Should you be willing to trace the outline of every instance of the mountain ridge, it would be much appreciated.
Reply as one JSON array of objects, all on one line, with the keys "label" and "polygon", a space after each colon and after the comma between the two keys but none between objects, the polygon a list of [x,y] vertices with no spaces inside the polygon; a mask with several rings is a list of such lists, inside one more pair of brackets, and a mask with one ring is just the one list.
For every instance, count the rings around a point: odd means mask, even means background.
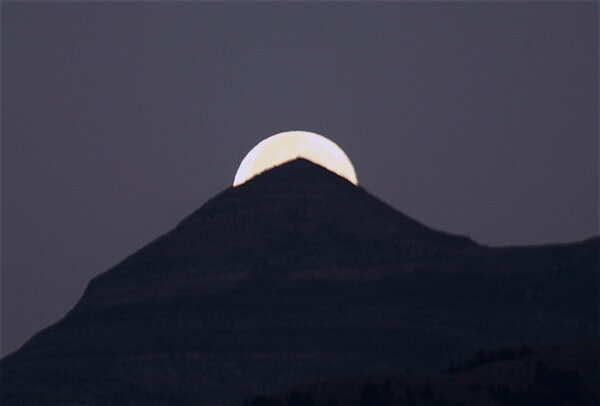
[{"label": "mountain ridge", "polygon": [[401,368],[436,368],[482,347],[511,343],[576,341],[597,336],[596,280],[600,237],[573,244],[518,248],[490,248],[464,237],[436,231],[397,211],[341,177],[302,158],[276,167],[237,187],[229,187],[182,220],[174,228],[91,280],[76,306],[60,321],[41,331],[16,352],[0,360],[2,403],[161,403],[230,404],[257,393],[271,393],[307,379],[317,379],[340,373],[372,373]]}]

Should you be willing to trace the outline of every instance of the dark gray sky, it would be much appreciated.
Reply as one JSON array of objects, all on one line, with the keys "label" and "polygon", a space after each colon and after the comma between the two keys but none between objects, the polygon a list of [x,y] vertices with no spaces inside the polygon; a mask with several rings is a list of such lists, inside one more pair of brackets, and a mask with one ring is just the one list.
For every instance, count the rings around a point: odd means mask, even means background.
[{"label": "dark gray sky", "polygon": [[280,131],[301,129],[319,133],[337,142],[354,162],[362,186],[401,211],[437,229],[468,235],[480,242],[495,245],[556,243],[584,239],[598,233],[598,3],[268,3],[2,3],[2,353],[13,351],[38,330],[58,320],[77,302],[89,280],[169,229],[211,197],[230,185],[242,157],[260,140]]}]

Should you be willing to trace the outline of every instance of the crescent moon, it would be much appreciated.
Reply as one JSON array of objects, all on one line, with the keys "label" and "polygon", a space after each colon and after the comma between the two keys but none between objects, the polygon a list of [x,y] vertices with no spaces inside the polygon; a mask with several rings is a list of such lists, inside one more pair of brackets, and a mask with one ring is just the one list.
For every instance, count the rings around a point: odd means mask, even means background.
[{"label": "crescent moon", "polygon": [[358,181],[354,167],[345,152],[334,142],[318,134],[305,131],[289,131],[276,134],[265,139],[256,145],[243,159],[234,178],[233,186],[238,186],[250,180],[254,177],[274,167],[297,158],[304,158],[329,170],[345,178],[353,184],[358,186]]}]

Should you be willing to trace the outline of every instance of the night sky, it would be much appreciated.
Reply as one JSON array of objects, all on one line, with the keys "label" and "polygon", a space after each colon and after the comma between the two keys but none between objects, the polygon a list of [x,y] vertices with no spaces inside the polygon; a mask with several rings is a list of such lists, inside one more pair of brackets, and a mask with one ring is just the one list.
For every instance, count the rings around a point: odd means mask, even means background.
[{"label": "night sky", "polygon": [[399,210],[435,229],[466,235],[481,243],[493,245],[537,244],[576,241],[598,234],[598,3],[537,2],[533,3],[176,3],[3,3],[2,13],[2,354],[15,350],[36,332],[58,320],[77,302],[90,279],[175,226],[177,222],[231,184],[240,161],[257,142],[280,131],[295,130],[315,131],[337,142],[353,160],[361,186]]}]

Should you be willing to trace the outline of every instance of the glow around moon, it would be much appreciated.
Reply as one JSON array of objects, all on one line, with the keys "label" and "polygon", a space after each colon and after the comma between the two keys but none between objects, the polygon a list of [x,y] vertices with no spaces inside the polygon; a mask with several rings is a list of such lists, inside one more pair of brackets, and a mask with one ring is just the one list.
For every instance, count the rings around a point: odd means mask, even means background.
[{"label": "glow around moon", "polygon": [[356,173],[351,161],[340,147],[332,141],[318,134],[304,131],[290,131],[274,135],[260,142],[243,159],[235,176],[233,186],[239,186],[261,173],[274,167],[297,158],[303,158],[311,161],[345,178],[354,184],[358,185]]}]

